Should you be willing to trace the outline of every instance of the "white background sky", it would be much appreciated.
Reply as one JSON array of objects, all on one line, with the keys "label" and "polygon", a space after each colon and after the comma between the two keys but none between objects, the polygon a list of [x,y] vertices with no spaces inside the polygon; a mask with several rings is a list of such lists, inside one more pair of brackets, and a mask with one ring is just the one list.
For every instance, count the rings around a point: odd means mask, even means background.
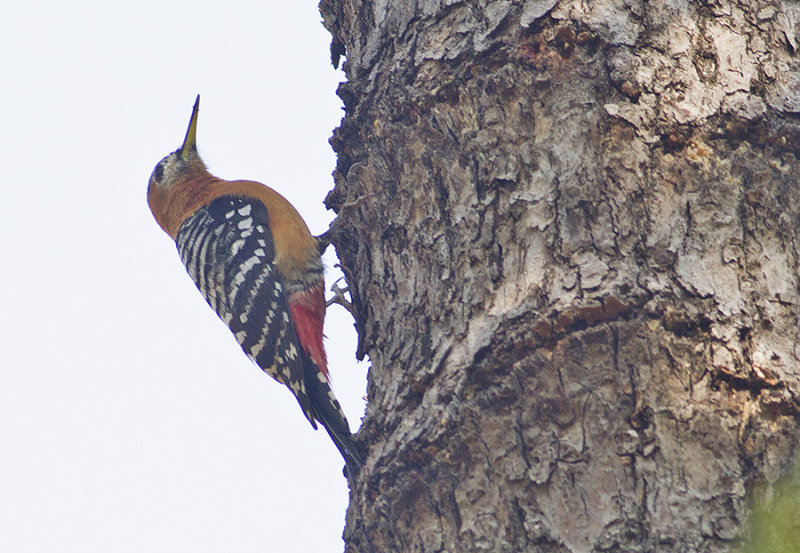
[{"label": "white background sky", "polygon": [[[0,306],[0,552],[341,552],[347,490],[340,456],[322,429],[314,433],[289,391],[270,379],[247,360],[226,328],[209,309],[181,265],[173,242],[155,225],[144,195],[152,167],[181,144],[196,93],[201,93],[198,146],[211,171],[222,178],[251,178],[272,186],[296,205],[315,234],[325,231],[332,216],[321,203],[331,186],[335,159],[327,140],[343,114],[334,90],[344,75],[329,65],[329,34],[323,29],[315,1],[243,1],[179,3],[161,0],[140,2],[17,2],[4,8],[0,28],[0,172],[2,176]],[[335,389],[354,428],[361,423],[366,366],[354,363],[355,337],[350,316],[336,305],[328,310],[327,343]]]}]

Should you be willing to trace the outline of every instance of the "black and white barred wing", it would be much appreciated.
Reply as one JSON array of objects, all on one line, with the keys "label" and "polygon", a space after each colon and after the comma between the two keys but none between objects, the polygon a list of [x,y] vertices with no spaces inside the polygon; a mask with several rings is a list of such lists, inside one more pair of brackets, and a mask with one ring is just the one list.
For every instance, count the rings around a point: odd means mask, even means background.
[{"label": "black and white barred wing", "polygon": [[176,236],[178,251],[189,274],[208,303],[228,326],[247,355],[252,359],[268,374],[291,389],[297,398],[306,415],[314,424],[305,390],[303,364],[298,340],[281,280],[274,263],[275,254],[266,207],[259,201],[236,196],[222,196],[197,211],[182,224]]}]

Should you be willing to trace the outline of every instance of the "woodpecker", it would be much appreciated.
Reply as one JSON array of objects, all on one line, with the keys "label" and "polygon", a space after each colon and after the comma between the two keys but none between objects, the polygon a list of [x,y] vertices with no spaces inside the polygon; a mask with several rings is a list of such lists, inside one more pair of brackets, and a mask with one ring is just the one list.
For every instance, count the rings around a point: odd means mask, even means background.
[{"label": "woodpecker", "polygon": [[147,195],[150,209],[157,223],[176,243],[180,257],[192,279],[210,306],[227,325],[248,357],[269,375],[290,389],[314,430],[320,422],[344,458],[349,475],[354,475],[364,462],[353,440],[346,417],[332,391],[323,340],[323,325],[326,307],[321,253],[318,243],[295,208],[277,192],[261,183],[245,180],[226,181],[211,175],[197,152],[196,137],[199,100],[197,96],[183,145],[157,163],[150,177]]}]

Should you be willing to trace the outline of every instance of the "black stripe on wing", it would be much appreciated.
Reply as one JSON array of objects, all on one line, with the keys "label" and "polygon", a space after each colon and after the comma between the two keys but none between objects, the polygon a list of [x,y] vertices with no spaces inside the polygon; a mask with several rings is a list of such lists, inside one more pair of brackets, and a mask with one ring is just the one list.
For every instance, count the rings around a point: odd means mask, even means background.
[{"label": "black stripe on wing", "polygon": [[196,212],[181,225],[176,240],[181,259],[198,288],[209,304],[226,323],[245,352],[266,372],[292,390],[310,421],[315,426],[305,387],[303,363],[299,342],[291,317],[283,284],[275,266],[275,254],[266,207],[259,201],[239,196],[222,196]]}]

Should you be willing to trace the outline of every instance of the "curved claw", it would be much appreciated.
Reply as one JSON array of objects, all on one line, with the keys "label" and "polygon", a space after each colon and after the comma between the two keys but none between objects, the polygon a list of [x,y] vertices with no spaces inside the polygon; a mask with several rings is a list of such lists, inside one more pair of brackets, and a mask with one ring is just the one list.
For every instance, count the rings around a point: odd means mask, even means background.
[{"label": "curved claw", "polygon": [[337,283],[344,277],[338,279],[331,285],[330,289],[334,295],[326,303],[326,308],[334,304],[338,304],[344,307],[355,319],[355,309],[352,303],[344,297],[345,292],[349,292],[349,288],[341,288]]}]

